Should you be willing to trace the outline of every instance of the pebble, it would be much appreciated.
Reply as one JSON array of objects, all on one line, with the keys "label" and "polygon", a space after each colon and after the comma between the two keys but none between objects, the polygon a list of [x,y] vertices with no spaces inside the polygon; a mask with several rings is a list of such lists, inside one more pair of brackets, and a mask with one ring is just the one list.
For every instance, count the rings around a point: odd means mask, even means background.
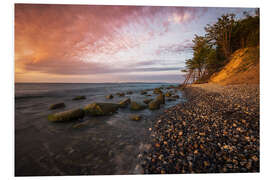
[{"label": "pebble", "polygon": [[186,87],[184,91],[184,95],[188,101],[165,110],[163,115],[160,115],[149,130],[151,133],[151,147],[147,152],[142,155],[144,173],[153,174],[201,173],[250,172],[259,172],[259,89],[259,85],[234,85],[222,86],[211,84],[199,84]]}]

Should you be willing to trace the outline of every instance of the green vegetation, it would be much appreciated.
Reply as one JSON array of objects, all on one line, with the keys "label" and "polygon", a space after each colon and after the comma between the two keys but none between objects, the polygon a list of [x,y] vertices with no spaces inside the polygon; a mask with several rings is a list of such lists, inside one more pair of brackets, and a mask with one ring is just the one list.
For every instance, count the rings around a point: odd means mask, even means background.
[{"label": "green vegetation", "polygon": [[[207,24],[205,28],[206,36],[201,36],[195,35],[193,42],[193,59],[187,59],[185,62],[186,68],[181,71],[186,73],[186,78],[184,84],[189,82],[198,83],[206,82],[210,77],[214,73],[218,71],[227,64],[232,53],[239,49],[249,47],[259,47],[259,10],[257,9],[254,16],[252,16],[245,12],[243,19],[236,20],[234,14],[227,14],[223,15],[219,18],[215,24],[211,25]],[[260,59],[255,57],[249,57],[252,59]],[[258,57],[259,53],[253,53]],[[248,60],[247,64],[254,60]]]}]

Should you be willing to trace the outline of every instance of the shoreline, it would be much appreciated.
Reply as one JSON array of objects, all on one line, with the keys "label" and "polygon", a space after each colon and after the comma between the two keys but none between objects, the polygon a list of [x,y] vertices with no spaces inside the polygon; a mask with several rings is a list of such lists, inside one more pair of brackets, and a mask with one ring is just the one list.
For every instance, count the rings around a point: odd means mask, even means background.
[{"label": "shoreline", "polygon": [[193,84],[186,87],[183,91],[184,96],[188,101],[177,105],[168,109],[153,122],[153,126],[151,132],[151,147],[149,151],[141,154],[141,164],[145,174],[166,174],[193,173],[228,173],[251,172],[259,172],[259,90],[259,85],[229,85],[225,86],[214,84]]}]

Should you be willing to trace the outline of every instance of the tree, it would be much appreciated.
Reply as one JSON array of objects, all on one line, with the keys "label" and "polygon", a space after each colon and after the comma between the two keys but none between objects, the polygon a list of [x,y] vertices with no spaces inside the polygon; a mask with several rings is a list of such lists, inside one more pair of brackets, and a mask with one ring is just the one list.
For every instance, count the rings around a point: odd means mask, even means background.
[{"label": "tree", "polygon": [[224,55],[226,59],[228,59],[232,52],[231,44],[233,28],[234,28],[236,22],[235,19],[235,15],[233,14],[225,14],[218,18],[218,22],[212,25],[207,24],[207,25],[205,28],[206,33],[206,37],[209,41],[212,44],[210,45],[220,46]]}]

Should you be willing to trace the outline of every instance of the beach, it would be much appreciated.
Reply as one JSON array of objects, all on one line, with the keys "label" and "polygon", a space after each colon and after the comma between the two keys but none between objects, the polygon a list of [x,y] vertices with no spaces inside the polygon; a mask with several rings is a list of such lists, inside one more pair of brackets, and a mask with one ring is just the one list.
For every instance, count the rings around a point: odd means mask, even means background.
[{"label": "beach", "polygon": [[184,90],[184,95],[187,101],[168,109],[160,116],[154,120],[153,127],[148,131],[151,131],[151,146],[150,150],[139,155],[145,174],[166,174],[193,173],[223,173],[256,172],[260,172],[259,163],[260,150],[259,141],[259,85],[232,85],[222,86],[215,84],[193,84],[187,86]]}]

